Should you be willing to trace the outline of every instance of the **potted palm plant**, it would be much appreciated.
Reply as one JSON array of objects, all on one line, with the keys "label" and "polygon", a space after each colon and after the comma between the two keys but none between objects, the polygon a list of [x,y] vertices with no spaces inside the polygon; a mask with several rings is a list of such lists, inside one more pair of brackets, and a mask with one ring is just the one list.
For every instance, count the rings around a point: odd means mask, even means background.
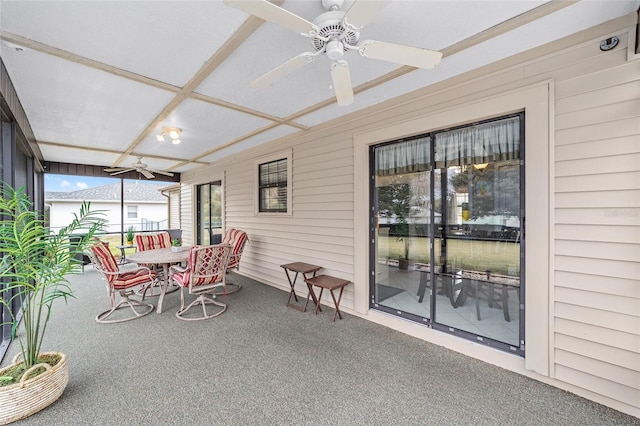
[{"label": "potted palm plant", "polygon": [[128,245],[133,245],[134,235],[135,235],[135,231],[133,226],[129,226],[126,231],[126,240]]},{"label": "potted palm plant", "polygon": [[[0,425],[31,415],[52,403],[61,395],[68,380],[68,370],[65,353],[56,352],[42,352],[42,345],[54,301],[74,297],[66,275],[73,273],[81,273],[82,267],[76,256],[87,249],[103,226],[102,212],[92,211],[89,202],[83,202],[79,214],[75,214],[70,224],[54,233],[47,228],[23,189],[16,190],[4,183],[0,183],[0,273],[0,302],[11,316],[10,320],[0,324],[11,324],[12,339],[19,344],[20,351],[13,360],[13,364],[0,370]],[[22,326],[19,328],[20,318],[14,316],[10,306],[19,303]]]}]

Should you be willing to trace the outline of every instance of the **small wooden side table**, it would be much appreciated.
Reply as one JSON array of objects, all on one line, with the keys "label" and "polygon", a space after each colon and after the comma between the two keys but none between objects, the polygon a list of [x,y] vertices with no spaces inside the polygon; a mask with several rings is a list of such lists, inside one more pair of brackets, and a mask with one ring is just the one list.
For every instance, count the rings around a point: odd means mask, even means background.
[{"label": "small wooden side table", "polygon": [[128,245],[120,245],[115,247],[119,249],[120,249],[121,253],[120,263],[122,264],[127,263],[126,255],[125,250],[129,248],[132,248],[136,250],[137,252],[137,247],[136,245],[132,245],[126,244]]},{"label": "small wooden side table", "polygon": [[[334,277],[326,275],[319,275],[305,280],[316,303],[315,315],[320,309],[320,305],[323,289],[329,289],[335,306],[336,312],[334,313],[333,320],[334,323],[337,315],[341,320],[342,318],[339,308],[339,306],[343,292],[345,286],[349,284],[349,280]],[[316,297],[312,286],[320,287],[320,294]],[[339,288],[340,290],[338,298],[336,299],[334,291]]]},{"label": "small wooden side table", "polygon": [[[297,303],[298,299],[294,289],[299,272],[300,274],[301,272],[306,283],[308,278],[315,277],[317,272],[323,267],[302,262],[292,262],[292,263],[280,265],[285,271],[289,283],[291,288],[287,302],[287,306],[305,313],[310,295],[313,299],[314,303],[318,306],[318,302],[308,283],[309,291],[304,308],[291,303],[292,295]],[[293,281],[288,271],[295,272]],[[314,274],[310,277],[306,276],[309,274]]]}]

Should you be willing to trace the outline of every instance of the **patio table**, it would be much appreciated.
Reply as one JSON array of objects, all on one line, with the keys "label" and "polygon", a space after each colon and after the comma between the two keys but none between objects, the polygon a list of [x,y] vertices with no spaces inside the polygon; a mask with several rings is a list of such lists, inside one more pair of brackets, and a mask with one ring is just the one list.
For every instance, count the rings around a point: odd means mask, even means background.
[{"label": "patio table", "polygon": [[[302,273],[305,281],[309,278],[307,274],[313,274],[312,277],[316,277],[316,272],[323,268],[320,266],[314,265],[303,262],[295,262],[287,264],[280,265],[285,271],[288,281],[291,287],[287,303],[287,306],[305,313],[308,303],[310,295],[317,307],[318,302],[310,285],[307,282],[308,293],[304,307],[297,306],[291,303],[292,295],[297,303],[299,301],[295,292],[295,285],[299,273]],[[295,272],[294,278],[292,279],[288,271]]]},{"label": "patio table", "polygon": [[120,264],[124,264],[127,263],[126,253],[126,249],[132,248],[137,251],[137,246],[132,244],[128,244],[126,245],[120,245],[116,246],[121,252]]},{"label": "patio table", "polygon": [[[324,289],[328,289],[329,290],[335,306],[335,311],[332,322],[335,322],[337,315],[342,321],[342,316],[339,307],[343,292],[345,286],[351,283],[349,280],[339,278],[327,275],[318,275],[304,280],[307,284],[315,302],[316,302],[315,312],[316,316],[320,309],[320,303]],[[316,296],[312,286],[316,286],[320,288],[320,292],[318,296]],[[338,298],[336,299],[334,291],[334,290],[340,289]]]},{"label": "patio table", "polygon": [[169,283],[169,276],[168,271],[170,265],[185,262],[189,259],[190,247],[181,247],[182,251],[175,252],[170,248],[164,248],[141,251],[128,255],[128,261],[140,264],[153,265],[160,265],[163,269],[163,277],[161,291],[158,301],[157,313],[161,313],[163,300]]}]

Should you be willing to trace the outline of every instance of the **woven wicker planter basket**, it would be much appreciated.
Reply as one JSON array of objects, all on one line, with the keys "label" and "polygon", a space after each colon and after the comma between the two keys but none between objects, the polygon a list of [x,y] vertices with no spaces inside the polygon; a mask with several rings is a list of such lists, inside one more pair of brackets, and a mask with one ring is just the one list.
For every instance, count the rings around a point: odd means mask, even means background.
[{"label": "woven wicker planter basket", "polygon": [[[58,399],[63,392],[68,382],[68,367],[66,354],[58,353],[61,357],[60,361],[53,368],[46,364],[38,364],[46,367],[48,371],[31,378],[9,386],[0,387],[0,425],[7,424],[17,420],[22,419],[43,409]],[[13,364],[17,364],[18,354],[13,360]],[[45,354],[56,354],[50,352]],[[3,368],[0,373],[2,375]]]}]

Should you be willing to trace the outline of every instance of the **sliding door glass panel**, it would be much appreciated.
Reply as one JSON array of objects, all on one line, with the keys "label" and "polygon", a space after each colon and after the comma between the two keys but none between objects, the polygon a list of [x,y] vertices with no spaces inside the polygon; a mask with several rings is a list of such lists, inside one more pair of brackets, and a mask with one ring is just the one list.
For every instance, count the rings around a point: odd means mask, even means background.
[{"label": "sliding door glass panel", "polygon": [[429,137],[380,147],[375,150],[376,165],[374,197],[376,201],[375,216],[375,280],[371,303],[426,318],[430,317],[430,298],[427,290],[428,280],[428,266],[430,262],[430,244],[429,240],[430,208]]},{"label": "sliding door glass panel", "polygon": [[198,228],[197,242],[202,245],[217,244],[221,242],[222,226],[221,218],[222,212],[221,185],[221,181],[209,183],[197,186],[197,230]]},{"label": "sliding door glass panel", "polygon": [[522,351],[524,303],[521,296],[521,261],[524,257],[521,248],[522,187],[523,163],[521,159],[522,115],[509,117],[432,133],[428,135],[373,147],[371,151],[372,182],[371,253],[371,307],[432,325],[436,329],[452,332],[510,350]]},{"label": "sliding door glass panel", "polygon": [[435,319],[437,323],[519,347],[520,285],[520,213],[521,209],[519,145],[519,117],[507,119],[437,134],[435,138],[436,167],[435,176],[440,185],[434,185],[436,215],[440,218],[434,243],[441,248],[436,267]]}]

